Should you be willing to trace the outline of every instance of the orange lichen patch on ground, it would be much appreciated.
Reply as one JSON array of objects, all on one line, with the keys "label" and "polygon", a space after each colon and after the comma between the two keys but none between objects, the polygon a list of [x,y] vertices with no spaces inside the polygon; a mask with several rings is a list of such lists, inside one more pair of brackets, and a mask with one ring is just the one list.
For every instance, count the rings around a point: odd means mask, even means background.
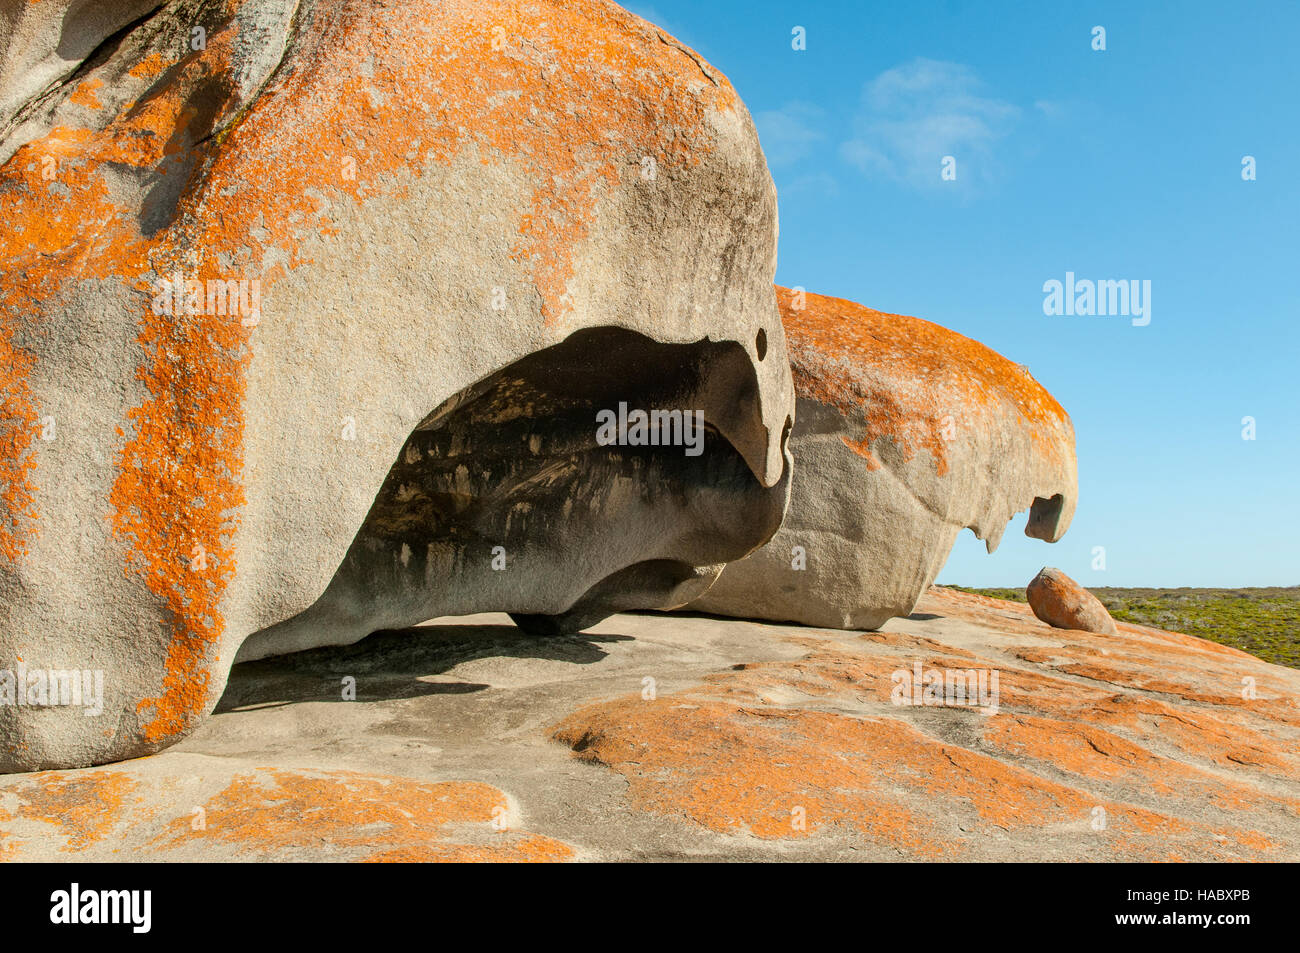
[{"label": "orange lichen patch on ground", "polygon": [[68,97],[69,101],[93,109],[99,109],[103,108],[95,92],[104,85],[101,79],[91,77],[79,83],[75,90]]},{"label": "orange lichen patch on ground", "polygon": [[862,635],[863,642],[890,646],[901,653],[901,657],[891,663],[891,672],[898,667],[907,670],[919,663],[924,669],[979,670],[996,671],[998,675],[999,706],[1034,712],[1068,712],[1082,705],[1099,703],[1113,694],[1103,688],[1055,676],[1031,667],[1010,665],[994,652],[981,656],[957,647],[947,646],[930,639],[881,632]]},{"label": "orange lichen patch on ground", "polygon": [[1110,696],[1105,689],[1057,677],[1034,669],[990,662],[985,667],[995,669],[999,675],[999,707],[1036,712],[1066,713],[1083,705],[1095,704]]},{"label": "orange lichen patch on ground", "polygon": [[[1169,782],[1187,779],[1189,774],[1183,766],[1158,757],[1146,749],[1109,732],[1089,725],[1032,716],[1001,714],[985,721],[983,736],[985,742],[1000,750],[1046,762],[1062,770],[1099,780],[1111,780],[1139,775],[1164,795],[1172,792]],[[1167,773],[1160,777],[1161,768]]]},{"label": "orange lichen patch on ground", "polygon": [[[192,831],[189,815],[174,819],[154,843],[163,850],[196,838],[235,845],[242,850],[273,855],[297,848],[317,848],[323,853],[376,862],[502,860],[535,861],[572,859],[573,849],[559,841],[525,832],[496,831],[492,825],[509,810],[505,794],[490,785],[476,782],[420,782],[398,777],[369,775],[348,771],[309,772],[265,767],[254,774],[236,776],[228,786],[205,804],[205,828]],[[471,841],[457,840],[459,834],[479,835]]]},{"label": "orange lichen patch on ground", "polygon": [[917,635],[882,630],[864,632],[857,638],[862,642],[906,651],[912,653],[923,651],[933,652],[940,651],[952,655],[958,655],[969,658],[976,658],[974,653],[941,643],[933,639]]},{"label": "orange lichen patch on ground", "polygon": [[1199,637],[1177,632],[1160,630],[1128,623],[1117,623],[1117,633],[1109,636],[1088,632],[1080,633],[1077,641],[1064,647],[1066,651],[1079,653],[1088,648],[1119,650],[1116,654],[1126,655],[1130,652],[1145,659],[1151,659],[1162,665],[1171,663],[1180,668],[1202,670],[1217,675],[1231,673],[1231,666],[1244,664],[1266,672],[1273,670],[1254,656],[1229,646],[1224,646]]},{"label": "orange lichen patch on ground", "polygon": [[[554,728],[554,736],[584,760],[613,768],[629,780],[629,796],[634,807],[664,816],[682,817],[721,833],[745,832],[763,839],[802,838],[830,825],[859,832],[875,843],[914,858],[960,856],[974,842],[968,834],[1000,829],[1014,836],[1031,828],[1087,828],[1101,807],[1107,814],[1107,836],[1095,842],[1103,852],[1133,859],[1177,859],[1179,849],[1201,857],[1229,858],[1273,854],[1280,846],[1260,832],[1183,820],[1177,816],[1107,799],[1081,787],[1062,784],[983,752],[939,741],[901,719],[856,717],[805,708],[744,706],[717,699],[689,692],[650,702],[631,696],[581,709]],[[1225,784],[1211,790],[1215,807],[1234,810],[1250,793]],[[1139,756],[1119,738],[1115,750]],[[1271,799],[1291,811],[1295,808],[1287,799]],[[736,677],[749,678],[748,666]]]},{"label": "orange lichen patch on ground", "polygon": [[1190,701],[1235,705],[1246,705],[1245,700],[1228,691],[1209,693],[1196,690],[1187,683],[1163,678],[1143,666],[1129,663],[1107,664],[1091,661],[1087,662],[1057,662],[1053,667],[1062,672],[1091,680],[1142,691],[1176,695]]},{"label": "orange lichen patch on ground", "polygon": [[364,858],[366,863],[546,863],[565,862],[574,859],[574,850],[562,842],[541,835],[505,832],[494,835],[495,843],[484,845],[451,844],[414,846],[379,852]]},{"label": "orange lichen patch on ground", "polygon": [[[1266,664],[1247,653],[1186,634],[1118,622],[1115,635],[1055,629],[1035,619],[1027,605],[933,587],[926,596],[941,604],[943,612],[1003,634],[1032,635],[1045,640],[1042,644],[1014,646],[1010,652],[1024,661],[1046,664],[1064,673],[1120,687],[1176,695],[1190,701],[1255,710],[1281,722],[1300,725],[1300,710],[1293,704],[1294,684],[1283,680],[1286,671]],[[1243,696],[1243,678],[1250,677],[1258,695],[1254,699]]]},{"label": "orange lichen patch on ground", "polygon": [[[965,675],[997,672],[999,707],[1059,713],[1071,712],[1081,705],[1101,702],[1112,695],[1108,690],[1054,676],[1034,669],[1010,665],[993,657],[984,657],[922,637],[886,632],[865,633],[860,640],[873,648],[888,648],[888,652],[858,652],[828,648],[823,641],[801,659],[742,664],[727,672],[706,676],[703,682],[713,696],[741,704],[764,704],[772,697],[798,692],[812,699],[836,696],[856,701],[873,700],[892,703],[900,682],[912,682],[916,665],[924,672],[958,672]],[[743,680],[734,676],[743,671]]]},{"label": "orange lichen patch on ground", "polygon": [[1280,806],[1293,816],[1300,817],[1300,799],[1274,796],[1255,787],[1217,777],[1209,772],[1157,754],[1114,733],[1085,722],[1018,714],[1000,714],[985,721],[983,737],[985,743],[1006,753],[1033,759],[1045,765],[1092,780],[1116,781],[1139,786],[1162,798],[1187,799],[1206,799],[1221,809],[1236,811],[1259,810],[1265,805]]},{"label": "orange lichen patch on ground", "polygon": [[1238,856],[1241,852],[1270,854],[1279,846],[1258,832],[1208,826],[1104,798],[1084,790],[1055,782],[986,754],[933,739],[902,720],[861,718],[805,709],[740,707],[687,693],[647,703],[635,696],[581,709],[556,727],[554,735],[585,760],[608,766],[628,778],[633,806],[661,815],[683,817],[722,833],[746,832],[764,839],[806,837],[829,825],[856,830],[874,842],[916,858],[959,857],[973,841],[955,825],[965,816],[966,832],[1001,829],[1013,835],[1028,828],[1086,827],[1100,806],[1107,812],[1110,841],[1098,839],[1101,849],[1135,859],[1165,859],[1169,842],[1202,856]]},{"label": "orange lichen patch on ground", "polygon": [[1233,713],[1173,706],[1157,699],[1131,694],[1116,694],[1104,701],[1078,709],[1074,717],[1142,737],[1158,738],[1188,757],[1231,770],[1251,769],[1274,777],[1293,781],[1300,776],[1300,750],[1294,737],[1288,740],[1255,729],[1246,724],[1228,722],[1225,717]]},{"label": "orange lichen patch on ground", "polygon": [[31,782],[10,790],[20,798],[18,817],[52,824],[61,828],[67,840],[64,851],[83,850],[109,835],[121,819],[128,805],[136,802],[137,781],[124,772],[95,771],[84,773],[42,773],[33,776]]},{"label": "orange lichen patch on ground", "polygon": [[[745,831],[762,838],[800,837],[831,824],[857,829],[875,841],[914,856],[950,855],[961,843],[942,819],[972,812],[972,823],[1008,829],[1083,821],[1099,799],[973,751],[935,740],[902,720],[862,718],[806,709],[742,707],[686,693],[650,703],[633,697],[589,707],[569,716],[553,733],[585,760],[607,765],[627,777],[635,806],[658,814],[683,816],[719,832]],[[807,827],[791,824],[797,816]]]},{"label": "orange lichen patch on ground", "polygon": [[1037,451],[1064,468],[1066,453],[1073,454],[1072,426],[1063,408],[1026,370],[977,342],[923,319],[879,312],[851,301],[802,292],[803,306],[794,292],[778,286],[776,292],[786,332],[797,395],[814,399],[865,423],[863,438],[843,441],[874,470],[882,466],[871,448],[880,438],[890,439],[908,460],[921,450],[934,458],[939,476],[948,470],[947,441],[944,437],[945,418],[950,418],[957,433],[968,432],[1012,408],[1021,415]]},{"label": "orange lichen patch on ground", "polygon": [[765,704],[773,690],[785,694],[794,691],[811,699],[840,694],[858,698],[889,701],[891,674],[901,663],[889,657],[856,655],[824,650],[813,652],[800,659],[782,662],[746,663],[725,672],[707,676],[704,681],[712,696],[737,704]]},{"label": "orange lichen patch on ground", "polygon": [[1138,644],[1131,648],[1114,650],[1106,658],[1090,657],[1063,649],[1054,651],[1051,666],[1060,672],[1123,688],[1178,697],[1188,702],[1241,709],[1267,718],[1274,723],[1300,727],[1300,709],[1295,706],[1294,688],[1269,675],[1256,659],[1252,665],[1232,669],[1231,663],[1201,659],[1166,649],[1152,650],[1149,645]]},{"label": "orange lichen patch on ground", "polygon": [[[787,696],[793,691],[814,699],[835,696],[858,701],[871,700],[890,703],[897,685],[902,681],[911,682],[915,664],[927,670],[940,669],[956,670],[991,669],[993,664],[969,654],[944,655],[921,650],[914,654],[865,654],[827,649],[823,645],[797,660],[740,664],[726,672],[705,676],[704,684],[711,696],[739,704],[766,704],[772,697]],[[944,648],[923,638],[915,648]],[[1032,673],[1022,672],[1023,676],[1032,677]],[[735,673],[743,673],[743,678],[737,678]]]},{"label": "orange lichen patch on ground", "polygon": [[969,593],[940,586],[931,586],[922,598],[942,604],[949,611],[957,612],[964,609],[971,613],[982,609],[1010,617],[1019,616],[1027,616],[1036,620],[1027,604],[989,597],[974,593]]},{"label": "orange lichen patch on ground", "polygon": [[631,697],[579,710],[554,729],[554,736],[574,749],[582,759],[611,767],[629,779],[631,800],[638,808],[669,816],[683,816],[718,832],[744,831],[764,839],[808,836],[827,824],[847,825],[910,854],[934,854],[938,848],[930,821],[881,789],[871,742],[892,731],[879,722],[853,719],[821,712],[748,708],[688,697],[649,702]]},{"label": "orange lichen patch on ground", "polygon": [[[1094,636],[1089,633],[1071,632],[1071,638],[1094,638],[1095,643],[1057,646],[1019,646],[1011,651],[1021,660],[1043,664],[1061,673],[1120,688],[1177,696],[1185,701],[1247,710],[1281,724],[1300,726],[1300,712],[1293,703],[1293,690],[1257,660],[1243,653],[1236,657],[1201,651],[1196,646],[1152,640],[1146,632],[1131,632],[1122,627],[1116,636]],[[1254,698],[1242,690],[1246,677],[1257,688]],[[1187,641],[1195,637],[1162,632]]]},{"label": "orange lichen patch on ground", "polygon": [[[1252,770],[1271,777],[1292,780],[1300,775],[1300,742],[1294,730],[1300,726],[1300,714],[1295,705],[1296,681],[1289,671],[1265,664],[1252,656],[1192,636],[1121,623],[1115,636],[1052,629],[1033,619],[1026,605],[934,588],[925,597],[930,608],[973,622],[1001,634],[1038,636],[1042,641],[1033,645],[1008,644],[1005,650],[1017,659],[1074,677],[1068,684],[1075,697],[1041,697],[1028,705],[1008,694],[1004,675],[1002,704],[1032,712],[1048,712],[1065,720],[1097,724],[1145,746],[1145,739],[1155,739],[1190,759],[1231,771]],[[1243,697],[1243,682],[1248,677],[1256,688],[1257,698]]]},{"label": "orange lichen patch on ground", "polygon": [[1266,861],[1272,859],[1284,846],[1259,831],[1228,826],[1213,826],[1127,805],[1098,804],[1106,811],[1106,825],[1098,835],[1109,854],[1116,858],[1149,862],[1185,862],[1189,860],[1238,861]]},{"label": "orange lichen patch on ground", "polygon": [[[650,702],[632,696],[586,707],[553,728],[553,735],[585,760],[604,765],[627,777],[632,805],[658,815],[683,817],[718,832],[746,832],[765,839],[801,837],[829,827],[865,834],[873,843],[913,856],[947,856],[992,850],[989,831],[1002,830],[1009,845],[1037,842],[1048,829],[1087,856],[1147,860],[1272,858],[1285,848],[1273,835],[1300,819],[1300,797],[1255,772],[1295,784],[1298,772],[1289,763],[1286,724],[1265,713],[1220,708],[1213,713],[1051,672],[1036,664],[1006,664],[1006,657],[1033,655],[1017,644],[1024,608],[990,600],[962,602],[968,618],[981,620],[992,636],[975,652],[914,634],[885,632],[792,639],[812,646],[801,658],[741,664],[705,677],[698,687]],[[903,705],[891,694],[900,677],[911,680],[918,666],[925,672],[997,672],[997,697],[992,707],[970,698],[965,704]],[[1154,630],[1112,640],[1110,652],[1141,651],[1150,643],[1176,655],[1183,643]],[[1215,668],[1224,656],[1187,651],[1188,665]],[[951,609],[959,599],[930,594],[925,611]],[[1097,644],[1070,641],[1063,647],[1083,653],[1100,653]],[[1239,826],[1235,818],[1246,813],[1270,833]],[[1248,717],[1267,727],[1231,735]],[[793,809],[802,811],[805,829],[791,824]],[[1036,634],[1057,632],[1030,618]],[[1063,648],[1046,644],[1047,663]]]}]

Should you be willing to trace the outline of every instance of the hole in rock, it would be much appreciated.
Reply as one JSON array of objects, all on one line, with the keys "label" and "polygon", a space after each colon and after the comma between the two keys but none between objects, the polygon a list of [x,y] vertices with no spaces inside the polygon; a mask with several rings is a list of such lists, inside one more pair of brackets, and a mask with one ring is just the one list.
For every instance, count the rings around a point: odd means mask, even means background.
[{"label": "hole in rock", "polygon": [[1063,494],[1057,494],[1048,499],[1036,497],[1031,506],[1024,533],[1029,537],[1051,541],[1057,538],[1057,528],[1062,515],[1064,500]]}]

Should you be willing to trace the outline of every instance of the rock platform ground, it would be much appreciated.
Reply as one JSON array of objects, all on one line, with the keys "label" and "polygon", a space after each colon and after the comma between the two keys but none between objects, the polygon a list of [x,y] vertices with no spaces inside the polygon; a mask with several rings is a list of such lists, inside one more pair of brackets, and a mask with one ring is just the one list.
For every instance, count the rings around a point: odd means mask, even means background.
[{"label": "rock platform ground", "polygon": [[[188,739],[158,755],[96,768],[0,777],[0,858],[11,860],[563,861],[568,860],[1298,860],[1300,851],[1300,673],[1194,637],[1122,623],[1114,637],[1051,629],[1019,604],[934,588],[910,616],[865,633],[676,614],[622,614],[572,638],[530,639],[499,614],[446,619],[361,642],[238,665],[217,713]],[[895,705],[893,672],[987,669],[1000,676],[996,714],[965,707]],[[356,701],[341,698],[346,677],[356,678]]]}]

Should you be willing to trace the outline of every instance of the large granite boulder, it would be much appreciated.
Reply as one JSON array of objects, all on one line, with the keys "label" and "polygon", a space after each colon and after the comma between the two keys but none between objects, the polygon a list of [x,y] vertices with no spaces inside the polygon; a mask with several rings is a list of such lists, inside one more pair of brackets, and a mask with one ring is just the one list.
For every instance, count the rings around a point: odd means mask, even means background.
[{"label": "large granite boulder", "polygon": [[[73,45],[59,39],[83,5],[49,2],[24,27],[40,46],[0,51],[7,89],[24,91],[0,126],[0,198],[7,214],[0,261],[0,670],[0,772],[93,764],[154,752],[186,734],[213,709],[240,646],[248,657],[358,639],[375,629],[481,609],[512,611],[530,631],[567,631],[622,608],[669,607],[699,595],[723,565],[762,544],[779,525],[788,494],[792,383],[773,294],[776,199],[749,115],[724,77],[671,37],[605,0],[371,3],[360,0],[197,0],[115,8]],[[597,418],[620,408],[701,411],[703,428],[654,431],[677,445],[601,440]]]},{"label": "large granite boulder", "polygon": [[922,319],[878,312],[849,301],[777,288],[797,393],[797,414],[791,444],[798,465],[789,512],[779,534],[759,552],[728,566],[717,583],[689,608],[708,612],[840,628],[875,629],[891,617],[908,615],[942,567],[960,530],[969,526],[992,553],[1014,513],[1029,508],[1026,535],[1051,542],[1061,538],[1072,517],[1078,488],[1073,428],[1065,411],[1025,369],[973,340]]}]

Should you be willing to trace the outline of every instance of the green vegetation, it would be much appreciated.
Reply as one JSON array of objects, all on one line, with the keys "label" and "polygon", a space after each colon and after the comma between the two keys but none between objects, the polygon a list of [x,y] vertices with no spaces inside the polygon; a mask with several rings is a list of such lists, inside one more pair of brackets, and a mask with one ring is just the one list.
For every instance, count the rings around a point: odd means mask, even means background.
[{"label": "green vegetation", "polygon": [[[1116,620],[1186,633],[1240,649],[1273,663],[1300,668],[1300,587],[1243,588],[1239,589],[1164,589],[1107,587],[1091,589]],[[978,589],[950,585],[952,589],[1026,603],[1024,589]]]}]

